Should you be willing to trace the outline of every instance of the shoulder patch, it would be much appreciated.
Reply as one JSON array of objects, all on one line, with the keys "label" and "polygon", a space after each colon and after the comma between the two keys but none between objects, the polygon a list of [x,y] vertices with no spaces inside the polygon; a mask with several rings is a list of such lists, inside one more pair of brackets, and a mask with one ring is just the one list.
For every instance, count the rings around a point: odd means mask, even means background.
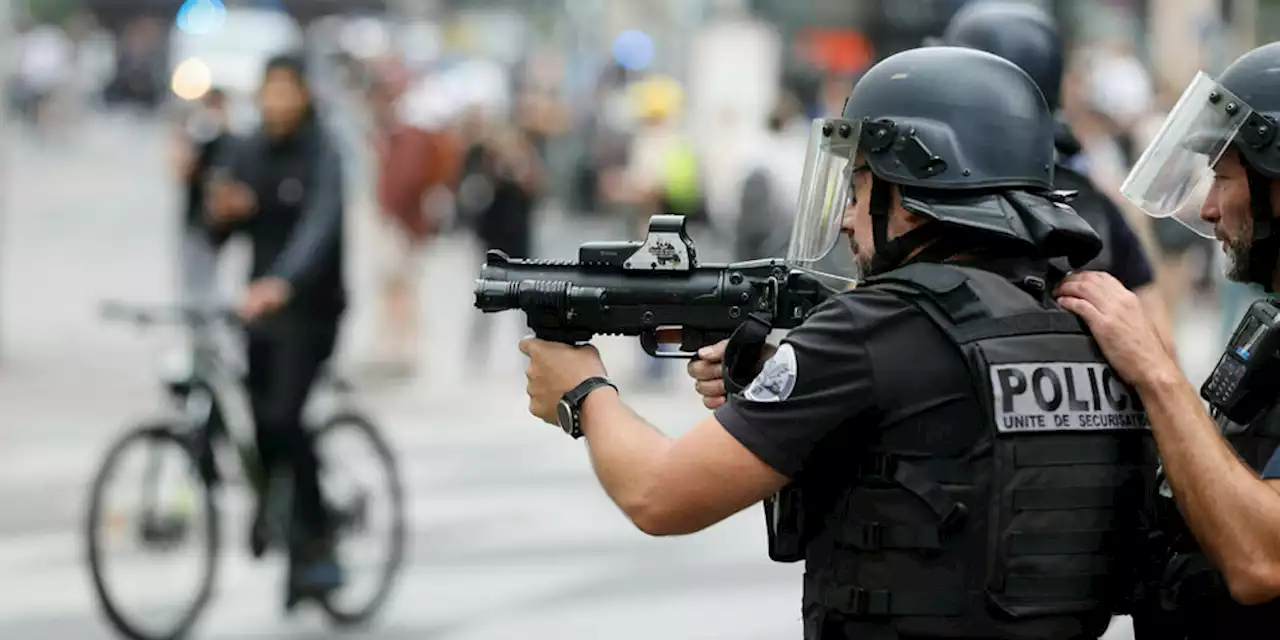
[{"label": "shoulder patch", "polygon": [[777,402],[787,399],[794,389],[798,373],[794,349],[791,345],[784,343],[764,365],[761,372],[742,393],[745,398],[755,402]]}]

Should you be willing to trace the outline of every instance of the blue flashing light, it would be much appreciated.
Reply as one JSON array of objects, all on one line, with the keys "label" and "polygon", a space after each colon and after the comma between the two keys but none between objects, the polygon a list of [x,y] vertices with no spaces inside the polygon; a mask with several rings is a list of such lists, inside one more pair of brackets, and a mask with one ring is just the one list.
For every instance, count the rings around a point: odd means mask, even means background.
[{"label": "blue flashing light", "polygon": [[630,70],[637,71],[645,69],[653,62],[655,51],[653,39],[647,34],[638,30],[629,30],[621,33],[615,38],[612,49],[614,59],[621,66]]},{"label": "blue flashing light", "polygon": [[178,11],[176,24],[178,28],[187,33],[194,35],[206,35],[217,31],[225,22],[227,11],[225,6],[221,0],[186,0]]}]

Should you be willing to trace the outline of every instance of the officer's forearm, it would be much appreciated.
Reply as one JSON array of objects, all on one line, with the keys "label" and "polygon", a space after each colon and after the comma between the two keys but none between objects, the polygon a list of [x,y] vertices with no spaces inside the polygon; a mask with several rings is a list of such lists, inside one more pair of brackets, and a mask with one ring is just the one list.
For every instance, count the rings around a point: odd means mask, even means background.
[{"label": "officer's forearm", "polygon": [[1173,334],[1172,321],[1169,315],[1163,295],[1155,284],[1150,284],[1137,288],[1134,292],[1143,308],[1144,313],[1156,328],[1166,350],[1172,357],[1176,358],[1176,348]]},{"label": "officer's forearm", "polygon": [[588,395],[581,407],[581,427],[585,437],[594,471],[607,494],[636,526],[647,533],[658,535],[654,514],[658,509],[654,487],[662,463],[673,442],[630,410],[612,389],[602,387]]},{"label": "officer's forearm", "polygon": [[1225,576],[1233,597],[1244,604],[1265,602],[1280,595],[1280,495],[1240,462],[1205,411],[1195,390],[1175,369],[1138,388],[1149,415],[1169,482],[1184,518],[1199,542]]}]

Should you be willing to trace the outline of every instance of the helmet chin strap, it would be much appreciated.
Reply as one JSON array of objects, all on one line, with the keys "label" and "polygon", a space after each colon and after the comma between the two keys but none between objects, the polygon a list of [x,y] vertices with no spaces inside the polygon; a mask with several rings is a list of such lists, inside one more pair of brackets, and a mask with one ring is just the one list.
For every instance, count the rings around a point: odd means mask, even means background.
[{"label": "helmet chin strap", "polygon": [[1259,172],[1250,165],[1245,163],[1247,182],[1249,187],[1250,205],[1253,228],[1249,253],[1248,276],[1251,281],[1261,285],[1268,294],[1274,291],[1273,282],[1277,264],[1280,259],[1280,227],[1275,219],[1271,203],[1271,180]]},{"label": "helmet chin strap", "polygon": [[873,176],[869,207],[872,224],[874,252],[869,273],[862,274],[866,276],[875,276],[902,266],[914,252],[940,236],[940,224],[930,221],[895,238],[890,239],[888,233],[889,222],[892,210],[892,185]]}]

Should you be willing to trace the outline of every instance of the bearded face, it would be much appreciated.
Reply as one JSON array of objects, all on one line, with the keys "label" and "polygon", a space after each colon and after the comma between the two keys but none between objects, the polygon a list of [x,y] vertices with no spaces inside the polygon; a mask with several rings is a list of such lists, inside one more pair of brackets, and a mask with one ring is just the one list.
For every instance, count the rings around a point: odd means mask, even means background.
[{"label": "bearded face", "polygon": [[1200,211],[1201,219],[1213,225],[1215,237],[1221,242],[1227,260],[1226,275],[1231,281],[1250,282],[1249,264],[1252,245],[1253,225],[1250,203],[1250,192],[1246,169],[1237,150],[1229,149],[1214,167],[1213,182]]}]

